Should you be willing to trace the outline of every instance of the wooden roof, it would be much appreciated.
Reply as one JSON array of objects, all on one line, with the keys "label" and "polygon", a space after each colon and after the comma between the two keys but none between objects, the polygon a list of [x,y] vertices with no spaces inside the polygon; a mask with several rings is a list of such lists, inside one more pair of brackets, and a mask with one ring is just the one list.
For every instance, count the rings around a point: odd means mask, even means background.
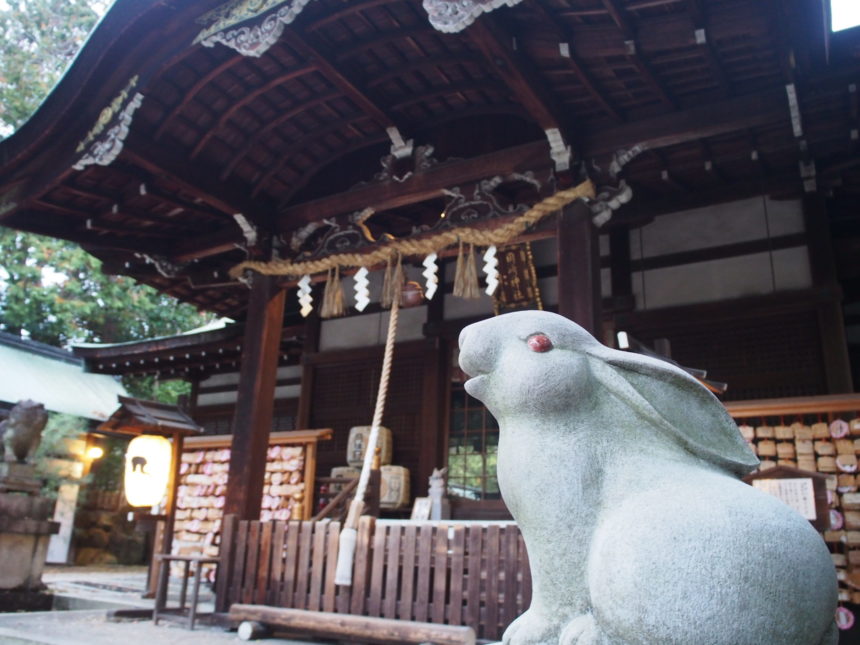
[{"label": "wooden roof", "polygon": [[126,434],[156,434],[170,436],[177,433],[187,436],[201,434],[203,429],[198,425],[185,413],[176,406],[158,402],[123,396],[118,396],[120,407],[109,419],[98,426],[97,430],[104,432],[114,432]]},{"label": "wooden roof", "polygon": [[[803,186],[854,193],[860,185],[856,151],[860,38],[856,30],[830,35],[818,0],[529,0],[481,14],[469,28],[443,34],[430,23],[425,6],[443,14],[448,0],[231,0],[201,0],[167,4],[158,0],[117,0],[57,88],[28,123],[0,145],[0,224],[75,241],[105,262],[105,271],[127,274],[207,310],[242,318],[248,289],[228,276],[227,269],[248,258],[266,257],[268,237],[289,257],[296,232],[311,222],[344,220],[368,207],[374,208],[373,231],[404,235],[438,217],[451,188],[519,170],[552,171],[547,132],[557,131],[587,168],[607,168],[616,150],[639,152],[623,171],[636,196],[612,221],[618,226],[638,215],[758,193],[802,194]],[[415,147],[432,146],[432,157],[403,181],[381,172],[380,160],[411,139]],[[472,0],[479,10],[501,3]],[[246,236],[247,223],[255,227],[258,240]]]},{"label": "wooden roof", "polygon": [[[189,374],[204,375],[238,371],[240,363],[245,324],[227,324],[222,328],[153,339],[120,343],[79,345],[72,348],[75,356],[84,361],[87,372],[110,374],[157,374],[164,378],[181,377]],[[288,326],[283,328],[279,361],[282,365],[297,363],[301,351],[304,326]]]}]

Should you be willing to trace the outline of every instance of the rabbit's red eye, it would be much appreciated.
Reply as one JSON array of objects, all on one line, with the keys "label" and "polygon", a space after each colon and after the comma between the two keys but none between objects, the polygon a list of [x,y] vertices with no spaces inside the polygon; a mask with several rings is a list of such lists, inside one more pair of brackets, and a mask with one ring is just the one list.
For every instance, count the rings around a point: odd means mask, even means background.
[{"label": "rabbit's red eye", "polygon": [[526,342],[530,350],[536,352],[541,353],[549,351],[554,347],[549,337],[543,334],[537,333],[528,337]]}]

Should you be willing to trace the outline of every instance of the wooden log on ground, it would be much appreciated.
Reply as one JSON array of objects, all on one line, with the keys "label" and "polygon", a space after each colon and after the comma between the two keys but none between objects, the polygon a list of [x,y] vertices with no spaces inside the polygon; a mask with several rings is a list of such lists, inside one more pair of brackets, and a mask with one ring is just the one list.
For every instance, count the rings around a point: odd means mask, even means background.
[{"label": "wooden log on ground", "polygon": [[476,636],[472,627],[447,625],[391,619],[273,607],[260,605],[235,604],[230,607],[229,617],[232,622],[254,622],[268,627],[317,636],[383,643],[432,643],[436,645],[476,645]]}]

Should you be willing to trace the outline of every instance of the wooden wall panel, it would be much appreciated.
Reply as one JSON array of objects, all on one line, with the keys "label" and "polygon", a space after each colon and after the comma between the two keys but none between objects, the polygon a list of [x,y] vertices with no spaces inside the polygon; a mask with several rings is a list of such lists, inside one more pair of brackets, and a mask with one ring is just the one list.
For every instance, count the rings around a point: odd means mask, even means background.
[{"label": "wooden wall panel", "polygon": [[[353,357],[345,362],[324,362],[314,365],[314,387],[310,413],[311,425],[334,428],[334,438],[318,446],[318,474],[325,477],[332,467],[346,465],[347,443],[350,427],[371,424],[381,369],[381,358],[374,353],[362,358]],[[392,430],[393,448],[393,463],[408,468],[410,472],[410,489],[414,494],[422,494],[428,485],[417,480],[420,458],[421,412],[424,393],[424,364],[421,353],[414,350],[396,347],[383,424]]]}]

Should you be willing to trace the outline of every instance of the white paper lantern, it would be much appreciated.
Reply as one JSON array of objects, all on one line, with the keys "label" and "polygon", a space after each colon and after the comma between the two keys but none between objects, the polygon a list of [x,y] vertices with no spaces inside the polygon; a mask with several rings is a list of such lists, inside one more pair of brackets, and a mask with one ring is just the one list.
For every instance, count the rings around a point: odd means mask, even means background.
[{"label": "white paper lantern", "polygon": [[170,475],[172,456],[171,442],[164,437],[153,435],[141,435],[131,440],[126,451],[124,483],[127,500],[131,506],[142,507],[154,506],[160,503],[165,495]]}]

